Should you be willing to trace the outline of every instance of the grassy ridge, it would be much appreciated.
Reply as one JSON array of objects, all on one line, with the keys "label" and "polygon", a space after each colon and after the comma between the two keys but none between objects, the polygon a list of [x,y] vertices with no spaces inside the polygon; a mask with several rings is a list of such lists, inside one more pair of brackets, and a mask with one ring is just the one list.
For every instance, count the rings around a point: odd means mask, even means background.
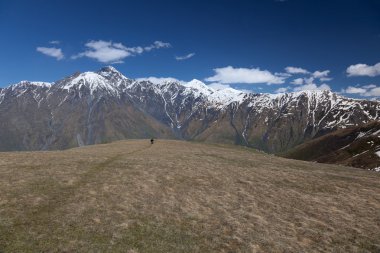
[{"label": "grassy ridge", "polygon": [[248,148],[176,141],[159,141],[151,146],[147,140],[131,140],[56,152],[28,152],[0,153],[0,252],[102,252],[106,251],[121,252],[317,252],[325,251],[346,252],[375,252],[380,250],[380,173],[356,170],[351,168],[289,160],[255,152]]}]

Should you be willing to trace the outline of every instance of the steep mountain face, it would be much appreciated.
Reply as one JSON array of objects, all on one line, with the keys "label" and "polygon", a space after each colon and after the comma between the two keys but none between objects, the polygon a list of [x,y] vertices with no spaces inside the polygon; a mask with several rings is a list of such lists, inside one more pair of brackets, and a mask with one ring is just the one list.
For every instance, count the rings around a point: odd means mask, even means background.
[{"label": "steep mountain face", "polygon": [[380,171],[380,122],[372,122],[360,126],[352,127],[345,129],[340,129],[333,132],[306,142],[282,154],[282,156],[289,158],[326,163],[340,164],[372,170]]},{"label": "steep mountain face", "polygon": [[355,100],[342,97],[329,91],[309,91],[275,95],[246,93],[232,89],[214,90],[198,80],[193,80],[189,83],[167,82],[156,84],[146,81],[138,81],[127,78],[112,67],[106,67],[96,72],[77,73],[54,83],[28,82],[24,81],[0,90],[0,150],[36,150],[59,149],[106,142],[128,138],[173,138],[202,141],[232,143],[250,146],[274,153],[285,151],[306,141],[336,130],[369,122],[378,119],[380,115],[380,104],[375,101]]}]

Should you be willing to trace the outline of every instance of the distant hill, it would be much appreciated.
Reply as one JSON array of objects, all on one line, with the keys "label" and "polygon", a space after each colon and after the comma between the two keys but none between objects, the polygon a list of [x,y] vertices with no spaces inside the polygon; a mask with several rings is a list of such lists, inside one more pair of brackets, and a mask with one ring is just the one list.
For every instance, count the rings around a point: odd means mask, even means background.
[{"label": "distant hill", "polygon": [[302,144],[280,155],[285,157],[309,161],[315,161],[323,163],[332,163],[339,164],[361,168],[380,171],[380,122],[375,121],[361,126],[347,128],[338,130]]},{"label": "distant hill", "polygon": [[321,164],[282,158],[235,145],[209,144],[180,141],[159,140],[152,145],[149,140],[131,140],[76,148],[62,151],[26,152],[0,152],[0,252],[126,252],[130,253],[195,252],[380,252],[380,173],[336,165]]}]

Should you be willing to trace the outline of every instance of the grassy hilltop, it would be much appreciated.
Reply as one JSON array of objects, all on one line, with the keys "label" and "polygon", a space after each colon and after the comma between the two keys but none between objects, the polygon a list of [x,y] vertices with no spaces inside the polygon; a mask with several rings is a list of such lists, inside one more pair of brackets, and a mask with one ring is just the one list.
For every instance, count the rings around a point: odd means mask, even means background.
[{"label": "grassy hilltop", "polygon": [[365,171],[347,167],[290,160],[260,153],[243,147],[160,140],[151,146],[148,140],[131,140],[62,151],[0,153],[0,252],[322,252],[380,252],[380,173]]}]

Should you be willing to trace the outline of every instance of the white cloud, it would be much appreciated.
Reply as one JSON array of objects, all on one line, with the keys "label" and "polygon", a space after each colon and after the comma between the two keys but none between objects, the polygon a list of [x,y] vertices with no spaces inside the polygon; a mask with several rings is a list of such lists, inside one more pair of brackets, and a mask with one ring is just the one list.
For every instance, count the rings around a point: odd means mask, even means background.
[{"label": "white cloud", "polygon": [[316,71],[313,73],[312,74],[313,77],[319,79],[321,81],[329,81],[333,79],[329,77],[328,76],[330,72],[330,70],[326,70],[324,71]]},{"label": "white cloud", "polygon": [[186,60],[193,57],[195,54],[196,53],[190,53],[184,56],[175,56],[175,59],[178,61]]},{"label": "white cloud", "polygon": [[49,44],[56,44],[56,45],[60,44],[60,41],[56,40],[51,40],[53,41],[49,41]]},{"label": "white cloud", "polygon": [[139,47],[127,47],[120,43],[114,43],[111,41],[107,41],[100,40],[96,41],[91,41],[85,44],[87,50],[71,57],[73,59],[81,58],[82,57],[86,57],[91,58],[103,63],[122,63],[124,58],[136,55],[141,54],[145,51],[150,51],[154,49],[165,48],[170,47],[170,44],[159,41],[155,41],[151,46],[145,47],[137,46]]},{"label": "white cloud", "polygon": [[292,84],[298,85],[302,85],[304,82],[304,78],[296,78],[298,79],[294,79],[291,83]]},{"label": "white cloud", "polygon": [[300,68],[291,67],[287,67],[286,70],[291,73],[305,74],[308,77],[298,78],[297,78],[290,82],[292,84],[300,86],[301,87],[295,88],[294,87],[294,91],[300,91],[301,89],[312,90],[330,89],[331,88],[327,84],[323,84],[319,85],[315,83],[315,80],[320,80],[318,81],[324,82],[332,80],[332,78],[328,77],[328,76],[330,72],[329,70],[321,71],[316,71],[311,73],[304,69]]},{"label": "white cloud", "polygon": [[58,60],[62,60],[64,58],[64,54],[63,54],[61,49],[60,48],[50,47],[38,47],[35,49],[39,52],[48,56],[56,58]]},{"label": "white cloud", "polygon": [[286,67],[285,70],[287,73],[292,74],[307,74],[310,72],[305,69],[297,67],[293,67],[289,66],[290,67]]},{"label": "white cloud", "polygon": [[366,85],[362,86],[362,88],[367,89],[375,88],[378,87],[374,84],[368,84],[370,85]]},{"label": "white cloud", "polygon": [[303,78],[303,84],[314,84],[315,78],[314,77],[311,77],[307,78]]},{"label": "white cloud", "polygon": [[215,90],[221,90],[229,88],[231,88],[231,86],[227,84],[217,83],[212,83],[208,84],[209,87]]},{"label": "white cloud", "polygon": [[366,92],[367,90],[367,89],[359,87],[349,86],[344,90],[343,89],[343,93],[350,94],[362,94]]},{"label": "white cloud", "polygon": [[327,77],[323,77],[319,79],[319,80],[323,82],[327,82],[333,80],[333,78]]},{"label": "white cloud", "polygon": [[331,90],[330,86],[324,83],[319,85],[314,82],[315,80],[315,78],[314,77],[311,77],[307,78],[303,78],[303,82],[302,85],[299,85],[294,88],[293,91],[298,92],[296,91],[311,90]]},{"label": "white cloud", "polygon": [[374,77],[380,75],[380,63],[377,63],[376,65],[370,66],[366,64],[358,64],[349,66],[346,71],[349,77],[350,76],[365,76]]},{"label": "white cloud", "polygon": [[286,67],[285,69],[287,73],[292,74],[301,74],[309,76],[308,78],[304,77],[305,78],[297,78],[292,81],[291,84],[300,85],[305,84],[309,84],[315,80],[313,79],[318,79],[322,82],[332,81],[331,80],[333,79],[328,76],[330,72],[329,70],[321,71],[309,72],[308,70],[298,67]]},{"label": "white cloud", "polygon": [[342,90],[342,93],[349,94],[357,94],[361,96],[368,97],[376,97],[380,96],[380,88],[373,84],[368,84],[370,85],[359,86],[353,87],[355,86],[349,86],[345,89]]},{"label": "white cloud", "polygon": [[231,66],[220,68],[214,68],[215,75],[211,77],[206,78],[205,80],[211,82],[230,83],[228,84],[235,83],[247,83],[252,84],[257,83],[276,84],[280,84],[284,83],[285,77],[277,76],[273,74],[267,70],[261,70],[258,68],[235,68]]},{"label": "white cloud", "polygon": [[71,58],[76,59],[84,56],[90,58],[95,59],[100,62],[105,63],[110,63],[121,62],[125,57],[131,56],[135,53],[135,49],[131,50],[125,47],[120,43],[113,43],[109,41],[104,41],[98,40],[100,41],[90,41],[84,45],[89,49]]},{"label": "white cloud", "polygon": [[280,87],[282,88],[278,88],[275,92],[276,93],[284,93],[288,91],[289,89],[289,87]]},{"label": "white cloud", "polygon": [[331,90],[330,86],[326,84],[322,84],[318,86],[317,84],[313,83],[307,83],[307,84],[295,87],[294,90],[295,92],[299,91],[308,90]]},{"label": "white cloud", "polygon": [[361,95],[369,97],[373,97],[377,96],[376,97],[380,96],[380,87],[376,87],[376,88],[369,89],[368,91]]},{"label": "white cloud", "polygon": [[328,70],[324,70],[326,71],[316,71],[311,75],[315,78],[320,78],[327,77],[330,71]]},{"label": "white cloud", "polygon": [[184,80],[179,80],[175,78],[171,77],[155,77],[151,76],[153,77],[147,77],[137,78],[136,80],[141,82],[142,81],[150,81],[152,83],[157,84],[161,84],[167,82],[177,82],[183,84],[188,82],[182,81]]}]

